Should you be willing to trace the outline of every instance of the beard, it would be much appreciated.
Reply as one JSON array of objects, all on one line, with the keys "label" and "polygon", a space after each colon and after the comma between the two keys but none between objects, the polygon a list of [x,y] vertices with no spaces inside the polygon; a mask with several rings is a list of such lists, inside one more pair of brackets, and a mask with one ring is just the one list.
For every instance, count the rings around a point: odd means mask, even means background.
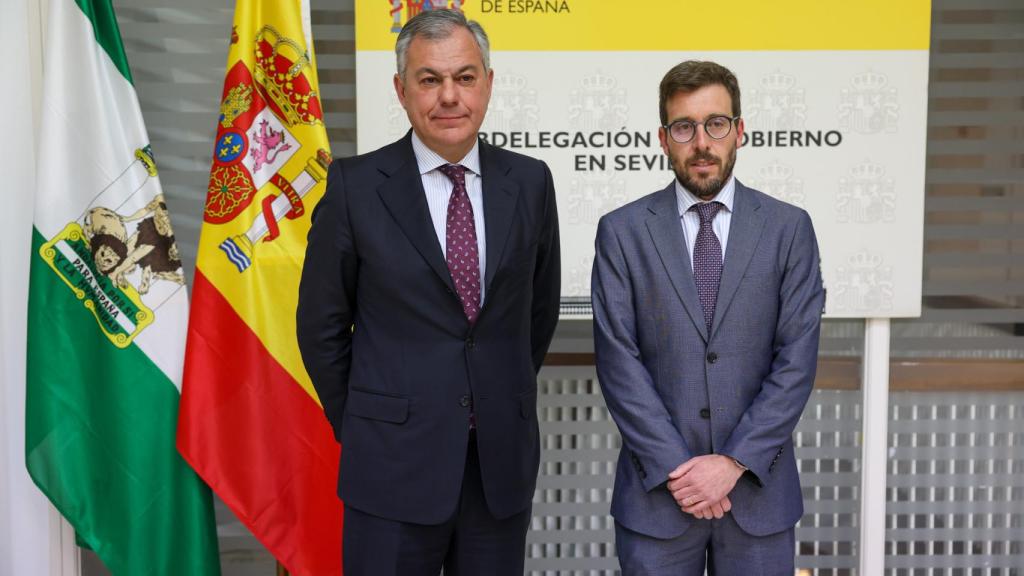
[{"label": "beard", "polygon": [[[675,157],[671,157],[672,168],[680,184],[687,190],[702,200],[707,201],[713,199],[721,190],[728,181],[732,174],[736,158],[736,148],[734,147],[729,151],[727,160],[723,163],[722,159],[706,151],[698,151],[681,163]],[[713,162],[721,168],[719,177],[691,178],[686,169],[688,164],[697,161]]]}]

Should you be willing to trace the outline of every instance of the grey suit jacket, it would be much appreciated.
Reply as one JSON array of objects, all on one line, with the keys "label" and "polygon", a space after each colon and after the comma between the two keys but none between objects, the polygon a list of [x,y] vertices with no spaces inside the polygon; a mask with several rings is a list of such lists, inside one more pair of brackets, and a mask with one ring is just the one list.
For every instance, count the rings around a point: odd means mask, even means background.
[{"label": "grey suit jacket", "polygon": [[767,535],[789,528],[801,518],[803,506],[791,436],[813,387],[824,298],[815,234],[808,213],[738,183],[713,326],[707,333],[678,212],[674,184],[603,216],[598,227],[592,285],[597,372],[607,405],[623,436],[611,509],[616,521],[634,531],[663,539],[681,535],[696,519],[680,510],[665,486],[669,472],[693,456],[715,453],[732,456],[749,468],[729,495],[737,524],[751,535]]}]

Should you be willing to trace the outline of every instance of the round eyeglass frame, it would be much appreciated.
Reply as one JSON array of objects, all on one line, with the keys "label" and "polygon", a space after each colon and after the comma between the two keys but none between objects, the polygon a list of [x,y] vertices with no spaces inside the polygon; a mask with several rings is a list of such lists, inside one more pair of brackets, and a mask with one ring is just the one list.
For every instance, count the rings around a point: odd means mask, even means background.
[{"label": "round eyeglass frame", "polygon": [[[713,140],[720,140],[725,138],[733,131],[733,127],[742,116],[731,117],[724,115],[714,115],[701,122],[695,122],[691,120],[677,120],[668,124],[663,126],[670,138],[676,143],[683,144],[691,142],[697,136],[697,126],[702,126],[706,134]],[[724,119],[729,120],[728,129],[725,133],[720,136],[713,135],[709,129],[707,123],[717,119]],[[673,126],[687,124],[693,126],[694,129],[691,137],[686,140],[679,140],[673,133]]]}]

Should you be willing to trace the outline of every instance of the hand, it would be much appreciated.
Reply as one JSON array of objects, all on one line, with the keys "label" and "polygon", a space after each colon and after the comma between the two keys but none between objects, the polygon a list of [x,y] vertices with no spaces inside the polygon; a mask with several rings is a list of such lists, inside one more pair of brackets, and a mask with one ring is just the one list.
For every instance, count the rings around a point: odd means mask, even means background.
[{"label": "hand", "polygon": [[[682,464],[670,473],[667,486],[677,503],[684,512],[693,514],[704,511],[716,504],[720,505],[734,487],[743,471],[731,458],[722,455],[712,454],[693,458]],[[719,510],[715,509],[710,511],[712,515]]]},{"label": "hand", "polygon": [[696,519],[707,519],[709,520],[713,518],[720,519],[732,509],[732,504],[727,495],[722,500],[706,506],[701,504],[679,508],[685,513],[693,515]]}]

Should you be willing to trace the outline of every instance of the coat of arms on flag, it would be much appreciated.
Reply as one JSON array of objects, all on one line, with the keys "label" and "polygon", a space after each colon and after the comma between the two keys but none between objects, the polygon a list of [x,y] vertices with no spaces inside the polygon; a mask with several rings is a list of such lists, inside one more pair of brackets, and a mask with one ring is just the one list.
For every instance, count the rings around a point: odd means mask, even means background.
[{"label": "coat of arms on flag", "polygon": [[404,23],[402,16],[403,3],[406,10],[406,17],[405,22],[422,12],[443,9],[450,9],[461,11],[465,3],[465,0],[452,0],[449,6],[449,0],[404,0],[389,0],[390,4],[389,14],[393,17],[393,22],[390,31],[394,33],[400,32]]},{"label": "coat of arms on flag", "polygon": [[[224,239],[218,246],[241,273],[251,266],[259,242],[271,242],[279,236],[281,219],[296,219],[306,211],[303,196],[325,178],[331,155],[323,148],[313,151],[303,150],[302,140],[294,133],[298,127],[322,125],[322,112],[319,97],[306,75],[311,63],[305,52],[295,40],[281,35],[272,26],[266,25],[255,36],[254,70],[243,60],[238,61],[226,75],[204,218],[208,223],[223,224],[238,218],[269,183],[272,187],[259,204],[260,211],[255,214],[244,232]],[[283,170],[295,154],[306,160],[299,170]]]},{"label": "coat of arms on flag", "polygon": [[[118,176],[96,195],[80,217],[66,225],[61,231],[40,247],[39,254],[97,320],[101,330],[116,347],[125,348],[145,328],[154,322],[154,309],[169,296],[165,288],[175,291],[184,285],[185,280],[163,194],[159,192],[138,209],[128,213],[124,207],[142,203],[135,197],[147,198],[148,183],[158,176],[151,149],[147,146],[135,151],[134,159]],[[153,288],[158,282],[168,282],[170,286]],[[153,290],[154,298],[144,298]]]}]

